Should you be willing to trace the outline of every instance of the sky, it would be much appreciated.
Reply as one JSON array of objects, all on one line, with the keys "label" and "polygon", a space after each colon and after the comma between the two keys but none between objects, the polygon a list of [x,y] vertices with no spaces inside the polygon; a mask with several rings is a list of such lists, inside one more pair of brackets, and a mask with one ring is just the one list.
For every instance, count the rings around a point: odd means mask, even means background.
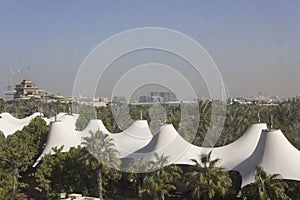
[{"label": "sky", "polygon": [[[221,0],[204,1],[192,0],[185,1],[171,0],[160,1],[156,0],[149,1],[131,0],[114,1],[110,0],[105,1],[97,0],[82,1],[76,0],[53,0],[49,1],[29,0],[0,0],[0,96],[3,96],[9,79],[10,68],[26,70],[27,66],[31,68],[26,76],[43,89],[65,95],[72,95],[75,78],[78,70],[88,55],[97,45],[113,35],[130,29],[146,27],[158,27],[176,30],[192,38],[203,46],[218,67],[230,97],[245,96],[254,96],[260,94],[288,97],[300,95],[300,25],[300,1],[258,0],[249,1]],[[14,77],[14,83],[20,82],[23,76],[16,71]],[[180,88],[172,76],[165,77],[173,83],[172,88]],[[198,87],[205,92],[205,86],[202,82]],[[181,74],[189,67],[182,65]],[[108,94],[104,92],[98,95],[104,96]],[[123,85],[126,90],[126,80]],[[184,87],[180,89],[184,94]]]}]

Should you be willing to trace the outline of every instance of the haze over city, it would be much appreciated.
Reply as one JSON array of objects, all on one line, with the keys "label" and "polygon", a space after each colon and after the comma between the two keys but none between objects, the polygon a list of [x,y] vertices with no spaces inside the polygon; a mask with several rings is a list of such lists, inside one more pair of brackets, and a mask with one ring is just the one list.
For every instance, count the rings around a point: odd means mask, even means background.
[{"label": "haze over city", "polygon": [[[27,1],[0,1],[0,96],[4,96],[9,77],[10,68],[26,70],[27,66],[31,68],[26,76],[43,89],[59,93],[63,95],[71,95],[76,74],[80,66],[91,50],[101,42],[113,35],[129,29],[145,27],[160,27],[176,30],[194,39],[205,48],[218,67],[230,96],[248,96],[262,94],[286,97],[295,96],[300,93],[300,66],[300,39],[299,14],[300,2],[296,1],[287,2],[281,1],[198,1],[107,1],[52,1],[42,2],[35,0]],[[23,77],[16,71],[14,78],[14,83],[20,82]],[[175,81],[173,88],[180,88],[180,84]],[[205,84],[199,85],[205,91]],[[166,79],[174,80],[169,75]],[[182,66],[183,70],[186,66],[183,62]],[[105,96],[105,92],[99,95]]]}]

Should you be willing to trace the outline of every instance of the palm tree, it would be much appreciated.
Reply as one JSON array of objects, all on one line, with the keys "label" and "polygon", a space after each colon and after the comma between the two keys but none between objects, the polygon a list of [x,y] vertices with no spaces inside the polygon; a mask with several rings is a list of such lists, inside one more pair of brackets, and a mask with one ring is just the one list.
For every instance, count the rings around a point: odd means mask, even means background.
[{"label": "palm tree", "polygon": [[153,171],[154,170],[158,170],[163,168],[168,165],[168,162],[169,156],[164,156],[164,154],[161,154],[161,156],[158,155],[158,153],[154,153],[154,161],[150,161],[149,163]]},{"label": "palm tree", "polygon": [[207,154],[200,154],[200,164],[197,160],[193,159],[191,160],[195,163],[194,170],[191,172],[187,173],[187,181],[186,186],[191,189],[193,197],[199,199],[210,199],[214,197],[218,194],[224,196],[230,187],[232,183],[228,172],[222,167],[218,166],[220,159],[211,160],[211,151]]},{"label": "palm tree", "polygon": [[7,200],[9,196],[10,193],[8,193],[10,192],[4,189],[0,188],[0,200]]},{"label": "palm tree", "polygon": [[143,157],[135,160],[131,160],[131,161],[129,164],[128,172],[130,172],[129,177],[133,179],[134,180],[136,193],[138,200],[142,200],[143,198],[143,188],[145,177],[146,177],[148,173],[145,172],[150,171],[151,171],[151,164],[148,162],[144,161],[144,159]]},{"label": "palm tree", "polygon": [[210,125],[211,117],[211,102],[209,101],[199,101],[199,111],[200,117],[198,129],[197,134],[193,142],[194,145],[201,146]]},{"label": "palm tree", "polygon": [[104,168],[112,166],[118,169],[119,161],[116,156],[117,155],[117,151],[114,146],[113,139],[109,138],[108,135],[105,134],[98,130],[99,131],[93,132],[90,131],[90,137],[88,137],[84,138],[85,142],[82,143],[86,145],[86,149],[90,152],[85,155],[85,156],[87,164],[91,166],[95,169],[96,169],[97,173],[98,191],[100,200],[103,200],[103,184],[102,186],[103,178],[103,172]]},{"label": "palm tree", "polygon": [[243,188],[243,193],[250,196],[255,196],[260,199],[262,200],[275,199],[284,200],[291,199],[285,194],[285,190],[288,186],[282,179],[281,175],[277,174],[268,174],[262,167],[258,166],[257,166],[255,170],[255,183],[250,184],[250,185]]},{"label": "palm tree", "polygon": [[3,166],[1,166],[2,163],[0,162],[0,200],[5,199],[5,200],[8,199],[9,193],[10,195],[11,188],[11,184],[12,184],[10,180],[11,180],[11,175],[8,170],[5,170]]},{"label": "palm tree", "polygon": [[181,177],[181,169],[175,165],[167,166],[168,162],[168,156],[164,156],[163,153],[160,157],[157,153],[154,154],[155,158],[155,161],[150,162],[152,166],[156,171],[150,175],[150,177],[146,179],[144,183],[143,192],[146,193],[152,197],[152,199],[157,199],[158,195],[163,200],[165,199],[165,195],[169,193],[170,189],[171,190],[177,189],[174,183],[178,180],[177,179]]}]

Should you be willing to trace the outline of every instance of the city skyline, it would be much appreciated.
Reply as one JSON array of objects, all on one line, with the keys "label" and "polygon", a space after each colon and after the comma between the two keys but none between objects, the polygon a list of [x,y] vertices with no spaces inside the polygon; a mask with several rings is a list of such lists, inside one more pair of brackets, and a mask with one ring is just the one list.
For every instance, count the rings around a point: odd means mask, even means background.
[{"label": "city skyline", "polygon": [[[286,3],[282,1],[254,1],[248,2],[224,1],[192,1],[186,2],[176,1],[152,2],[126,1],[91,1],[87,2],[77,1],[60,1],[42,2],[33,0],[29,1],[0,1],[0,44],[0,96],[3,97],[9,78],[9,72],[11,67],[25,71],[28,65],[32,67],[26,76],[43,89],[68,96],[72,95],[73,86],[77,71],[90,51],[101,42],[113,35],[129,29],[144,27],[161,27],[176,30],[194,39],[205,48],[218,67],[230,97],[243,96],[255,96],[261,94],[284,97],[292,97],[300,93],[299,87],[300,83],[300,58],[298,54],[300,50],[300,29],[297,25],[300,20],[299,10],[300,6],[299,2]],[[14,84],[19,83],[23,77],[16,72]],[[205,83],[199,86],[201,90],[205,90]],[[174,83],[172,90],[181,86]],[[183,72],[186,66],[182,64]]]}]

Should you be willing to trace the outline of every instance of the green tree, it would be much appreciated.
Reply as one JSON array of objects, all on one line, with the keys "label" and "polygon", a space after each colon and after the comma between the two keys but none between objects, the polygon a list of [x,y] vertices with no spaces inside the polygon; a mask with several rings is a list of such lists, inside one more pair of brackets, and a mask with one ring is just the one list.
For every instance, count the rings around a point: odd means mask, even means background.
[{"label": "green tree", "polygon": [[211,151],[207,154],[200,154],[200,164],[197,160],[193,159],[192,160],[195,164],[193,171],[188,173],[187,174],[186,186],[191,189],[191,193],[194,198],[201,199],[211,199],[216,196],[216,194],[224,196],[230,187],[232,183],[228,172],[222,167],[218,166],[220,159],[211,160]]},{"label": "green tree", "polygon": [[3,168],[4,167],[0,165],[0,199],[6,199],[8,194],[10,193],[12,186],[12,181],[11,183],[12,177],[9,171]]},{"label": "green tree", "polygon": [[292,180],[284,180],[284,182],[288,184],[288,188],[286,190],[286,194],[292,199],[300,199],[300,193],[299,195],[300,187],[300,181]]},{"label": "green tree", "polygon": [[82,131],[88,124],[91,119],[95,119],[96,117],[96,111],[94,107],[85,105],[81,105],[83,106],[80,106],[79,111],[80,116],[78,118],[76,122],[76,129],[80,131]]},{"label": "green tree", "polygon": [[[100,131],[95,131],[97,132],[90,132],[90,137],[83,138],[85,139],[84,145],[86,145],[86,149],[90,152],[85,155],[85,156],[87,164],[97,171],[98,193],[100,200],[103,200],[103,182],[104,170],[108,167],[113,166],[115,169],[119,167],[120,162],[117,157],[117,153],[118,153],[114,146],[113,139],[109,137],[105,134]],[[106,166],[109,164],[111,166]]]},{"label": "green tree", "polygon": [[163,200],[165,199],[165,195],[169,193],[171,190],[175,190],[176,188],[175,184],[176,182],[181,176],[182,171],[179,167],[175,165],[167,166],[168,164],[168,157],[163,155],[159,156],[156,152],[154,155],[155,157],[155,161],[150,162],[152,166],[156,171],[149,175],[144,182],[143,190],[141,190],[145,193],[146,193],[152,197],[152,199],[158,199],[158,197]]},{"label": "green tree", "polygon": [[85,148],[78,147],[76,148],[72,148],[67,152],[60,152],[64,148],[60,147],[61,148],[55,148],[52,150],[56,153],[53,155],[45,155],[38,166],[36,175],[36,179],[38,184],[46,193],[48,199],[55,199],[59,198],[58,194],[64,192],[71,193],[76,192],[86,195],[94,196],[97,195],[96,188],[97,183],[95,175],[94,170],[85,165],[85,160],[80,159],[87,153]]},{"label": "green tree", "polygon": [[25,139],[24,140],[24,141],[28,147],[29,150],[34,153],[34,159],[37,159],[38,157],[42,152],[45,144],[46,144],[49,128],[50,128],[42,118],[37,117],[33,119],[32,119],[29,125],[24,127],[21,132],[16,132],[17,137]]},{"label": "green tree", "polygon": [[6,138],[4,144],[2,139],[1,151],[2,161],[2,165],[5,169],[10,171],[12,181],[11,188],[9,188],[14,194],[18,189],[25,186],[25,184],[19,180],[27,175],[27,170],[31,167],[35,160],[42,151],[42,147],[46,140],[46,136],[48,131],[48,127],[45,122],[45,121],[39,118],[36,118],[31,121],[29,125],[24,127],[22,131],[18,131],[12,135],[10,135]]},{"label": "green tree", "polygon": [[151,170],[151,165],[150,163],[145,161],[143,157],[135,160],[131,160],[131,162],[129,162],[129,166],[130,166],[128,171],[130,172],[129,175],[129,179],[133,179],[133,181],[135,188],[136,195],[138,199],[138,200],[142,200],[143,198],[143,189],[144,181],[148,174],[150,174],[147,172]]},{"label": "green tree", "polygon": [[20,177],[20,172],[22,172],[26,171],[33,160],[34,154],[28,150],[26,143],[20,138],[18,138],[16,134],[7,137],[6,143],[5,146],[5,155],[3,160],[4,162],[4,166],[8,169],[9,169],[13,179],[12,182],[12,186],[11,190],[16,193],[17,188],[22,185],[22,184],[17,181]]},{"label": "green tree", "polygon": [[7,103],[6,103],[4,99],[0,98],[0,113],[7,111],[6,110]]},{"label": "green tree", "polygon": [[102,107],[96,108],[97,112],[97,118],[103,120],[103,122],[107,129],[111,132],[119,132],[121,131],[118,126],[113,115],[111,106],[107,106],[109,107]]},{"label": "green tree", "polygon": [[5,158],[5,147],[4,145],[6,141],[6,139],[3,133],[0,130],[0,199],[7,199],[7,197],[12,188],[12,181],[11,183],[12,177],[10,171],[7,169],[6,168],[4,160]]},{"label": "green tree", "polygon": [[255,183],[253,183],[243,188],[243,189],[242,193],[253,198],[264,200],[272,199],[285,200],[290,199],[285,193],[286,188],[287,189],[288,185],[283,181],[281,176],[278,174],[268,174],[262,167],[258,166],[257,166],[255,170]]},{"label": "green tree", "polygon": [[211,114],[211,102],[209,101],[199,101],[199,111],[200,117],[197,134],[193,142],[193,144],[198,145],[196,146],[201,146],[205,137],[206,134],[209,126],[210,124],[211,118],[210,120]]}]

